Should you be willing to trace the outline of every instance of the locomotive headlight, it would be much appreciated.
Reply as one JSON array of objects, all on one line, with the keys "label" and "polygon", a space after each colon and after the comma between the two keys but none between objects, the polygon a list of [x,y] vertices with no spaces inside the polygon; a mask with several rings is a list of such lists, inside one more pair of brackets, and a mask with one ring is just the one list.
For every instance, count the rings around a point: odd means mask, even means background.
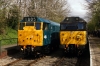
[{"label": "locomotive headlight", "polygon": [[44,35],[44,38],[47,39],[47,35]]},{"label": "locomotive headlight", "polygon": [[21,51],[23,51],[23,48],[21,48]]}]

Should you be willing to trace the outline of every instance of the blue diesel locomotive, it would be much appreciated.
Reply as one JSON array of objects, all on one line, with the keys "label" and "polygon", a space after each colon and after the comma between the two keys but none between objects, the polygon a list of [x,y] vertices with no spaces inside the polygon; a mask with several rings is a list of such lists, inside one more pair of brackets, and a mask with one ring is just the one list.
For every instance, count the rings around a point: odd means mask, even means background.
[{"label": "blue diesel locomotive", "polygon": [[20,50],[25,54],[30,54],[45,53],[49,53],[56,48],[56,49],[58,48],[60,43],[59,40],[60,42],[59,38],[60,24],[46,19],[38,17],[24,17],[23,20],[22,19],[19,23],[18,32],[18,46],[20,46]]}]

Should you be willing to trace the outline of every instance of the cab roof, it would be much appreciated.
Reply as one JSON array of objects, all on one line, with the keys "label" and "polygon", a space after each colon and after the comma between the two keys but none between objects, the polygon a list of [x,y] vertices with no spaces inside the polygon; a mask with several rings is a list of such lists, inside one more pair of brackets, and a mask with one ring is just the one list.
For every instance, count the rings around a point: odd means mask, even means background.
[{"label": "cab roof", "polygon": [[61,26],[60,25],[60,24],[56,22],[54,22],[50,20],[45,19],[40,17],[24,17],[23,20],[19,21],[22,22],[38,22],[51,23],[53,25]]}]

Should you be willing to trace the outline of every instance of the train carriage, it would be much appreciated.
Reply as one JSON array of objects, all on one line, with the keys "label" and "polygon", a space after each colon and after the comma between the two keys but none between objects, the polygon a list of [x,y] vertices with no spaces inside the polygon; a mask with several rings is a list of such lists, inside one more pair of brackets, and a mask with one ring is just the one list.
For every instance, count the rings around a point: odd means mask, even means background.
[{"label": "train carriage", "polygon": [[63,45],[64,45],[64,51],[67,53],[72,53],[70,54],[77,53],[77,54],[83,52],[86,47],[88,41],[87,36],[87,29],[86,22],[82,19],[78,17],[68,17],[64,19],[60,24],[60,44]]},{"label": "train carriage", "polygon": [[58,38],[59,36],[60,24],[46,19],[38,17],[24,17],[23,20],[20,21],[18,31],[18,46],[20,46],[22,52],[26,53],[24,54],[28,54],[33,53],[31,54],[40,53],[50,53],[52,49],[56,49],[54,48],[58,47],[59,43],[54,44],[53,41],[58,40],[59,40]]}]

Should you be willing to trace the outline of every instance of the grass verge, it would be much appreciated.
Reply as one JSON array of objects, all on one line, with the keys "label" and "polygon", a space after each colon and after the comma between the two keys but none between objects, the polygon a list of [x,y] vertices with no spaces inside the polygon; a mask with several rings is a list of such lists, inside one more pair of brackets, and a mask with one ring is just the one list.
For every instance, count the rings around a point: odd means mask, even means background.
[{"label": "grass verge", "polygon": [[1,45],[6,45],[13,44],[17,44],[17,31],[13,29],[9,28],[7,28],[6,31],[6,33],[1,35],[0,36]]}]

